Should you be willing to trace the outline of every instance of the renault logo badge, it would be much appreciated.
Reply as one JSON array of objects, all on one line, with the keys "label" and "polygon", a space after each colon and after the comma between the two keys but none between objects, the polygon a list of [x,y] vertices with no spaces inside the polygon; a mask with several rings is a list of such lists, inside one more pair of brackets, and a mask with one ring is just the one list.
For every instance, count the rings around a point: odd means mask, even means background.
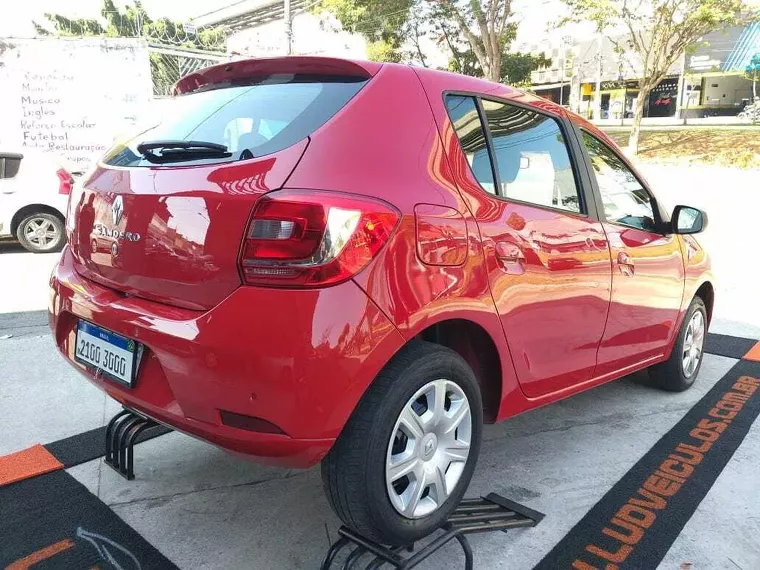
[{"label": "renault logo badge", "polygon": [[112,207],[112,220],[114,225],[117,225],[122,221],[124,211],[122,195],[118,195],[114,201]]}]

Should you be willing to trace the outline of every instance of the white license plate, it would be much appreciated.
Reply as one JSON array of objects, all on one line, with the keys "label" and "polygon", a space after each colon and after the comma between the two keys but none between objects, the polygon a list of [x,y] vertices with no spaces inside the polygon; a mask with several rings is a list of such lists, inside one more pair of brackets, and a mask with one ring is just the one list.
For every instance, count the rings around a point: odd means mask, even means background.
[{"label": "white license plate", "polygon": [[108,378],[132,387],[138,355],[138,343],[132,340],[87,322],[80,320],[77,325],[75,356],[76,361],[87,365]]}]

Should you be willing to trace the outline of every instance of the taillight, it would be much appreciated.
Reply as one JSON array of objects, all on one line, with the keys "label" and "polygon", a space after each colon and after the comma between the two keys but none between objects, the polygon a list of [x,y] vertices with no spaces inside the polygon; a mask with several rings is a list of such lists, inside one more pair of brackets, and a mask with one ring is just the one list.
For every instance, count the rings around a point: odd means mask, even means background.
[{"label": "taillight", "polygon": [[65,195],[69,195],[73,186],[74,182],[73,177],[65,170],[61,168],[56,173],[59,180],[59,194]]},{"label": "taillight", "polygon": [[307,190],[283,190],[268,194],[259,200],[254,209],[247,230],[241,258],[241,267],[244,280],[247,284],[286,287],[320,287],[345,281],[363,269],[390,238],[399,220],[399,213],[388,204],[373,199],[331,192]]}]

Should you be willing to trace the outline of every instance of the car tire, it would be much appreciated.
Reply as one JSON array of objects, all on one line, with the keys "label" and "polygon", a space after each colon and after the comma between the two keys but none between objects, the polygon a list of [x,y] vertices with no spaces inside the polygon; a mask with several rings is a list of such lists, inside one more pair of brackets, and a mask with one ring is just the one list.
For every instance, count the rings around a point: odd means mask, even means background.
[{"label": "car tire", "polygon": [[692,301],[686,313],[669,359],[649,368],[649,375],[655,386],[664,390],[678,392],[688,390],[694,383],[700,370],[704,353],[704,346],[707,330],[707,314],[705,304],[701,298],[695,297]]},{"label": "car tire", "polygon": [[[410,343],[386,365],[362,398],[333,447],[322,462],[321,469],[326,495],[334,511],[346,525],[367,538],[383,544],[407,545],[429,534],[442,525],[459,503],[471,479],[480,449],[483,417],[481,396],[476,377],[467,362],[452,350],[432,343],[414,340]],[[408,475],[399,476],[408,467]],[[451,453],[456,454],[457,460],[451,460]],[[469,444],[466,455],[462,450]]]},{"label": "car tire", "polygon": [[23,218],[19,224],[16,231],[17,239],[26,250],[35,253],[46,253],[57,252],[61,250],[65,242],[65,234],[64,223],[58,216],[48,213],[34,213]]}]

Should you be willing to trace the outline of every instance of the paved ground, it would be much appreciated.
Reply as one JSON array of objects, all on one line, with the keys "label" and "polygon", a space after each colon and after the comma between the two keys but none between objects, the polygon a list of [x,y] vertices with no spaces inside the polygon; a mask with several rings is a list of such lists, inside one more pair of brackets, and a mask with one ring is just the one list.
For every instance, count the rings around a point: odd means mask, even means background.
[{"label": "paved ground", "polygon": [[46,254],[33,254],[26,251],[16,242],[8,240],[0,240],[0,313],[7,313],[45,309],[47,304],[48,278],[58,258],[58,254],[54,253]]},{"label": "paved ground", "polygon": [[[69,471],[182,568],[214,568],[292,569],[315,568],[339,525],[323,497],[318,469],[302,472],[267,468],[233,457],[209,445],[172,433],[137,447],[137,480],[127,483],[96,460]],[[538,528],[473,536],[477,568],[531,568],[644,453],[734,364],[731,359],[708,355],[696,387],[684,394],[667,394],[650,389],[633,376],[486,429],[483,449],[469,495],[496,491],[548,514]],[[48,442],[104,424],[118,409],[57,356],[44,325],[44,313],[5,319],[0,335],[0,456],[38,442]],[[701,240],[711,249],[719,278],[714,331],[760,338],[760,305],[757,301],[757,271],[750,234],[760,207],[757,173],[695,168],[677,170],[651,166],[645,170],[667,204],[690,203],[709,211],[711,227]],[[659,568],[677,569],[687,562],[695,569],[760,569],[760,477],[760,427],[755,425]],[[55,256],[32,256],[0,243],[0,312],[45,308],[46,280]],[[460,558],[443,555],[425,568],[461,568]]]},{"label": "paved ground", "polygon": [[[173,433],[139,445],[137,449],[137,480],[128,483],[97,460],[68,470],[181,568],[307,569],[316,567],[339,525],[323,497],[318,470],[288,471],[255,465],[183,435]],[[486,429],[482,452],[469,495],[496,491],[548,514],[538,528],[473,536],[478,568],[530,569],[641,456],[735,363],[732,359],[708,355],[695,389],[681,394],[661,393],[640,383],[641,376],[633,376]],[[0,360],[5,371],[0,399],[1,426],[0,455],[40,442],[46,442],[102,425],[118,408],[59,359],[43,329],[31,326],[0,342]],[[760,461],[760,426],[756,424],[660,566],[664,569],[678,569],[686,561],[696,569],[760,569],[760,502],[760,480],[755,472]],[[435,559],[427,568],[461,568],[461,562],[453,553]]]}]

